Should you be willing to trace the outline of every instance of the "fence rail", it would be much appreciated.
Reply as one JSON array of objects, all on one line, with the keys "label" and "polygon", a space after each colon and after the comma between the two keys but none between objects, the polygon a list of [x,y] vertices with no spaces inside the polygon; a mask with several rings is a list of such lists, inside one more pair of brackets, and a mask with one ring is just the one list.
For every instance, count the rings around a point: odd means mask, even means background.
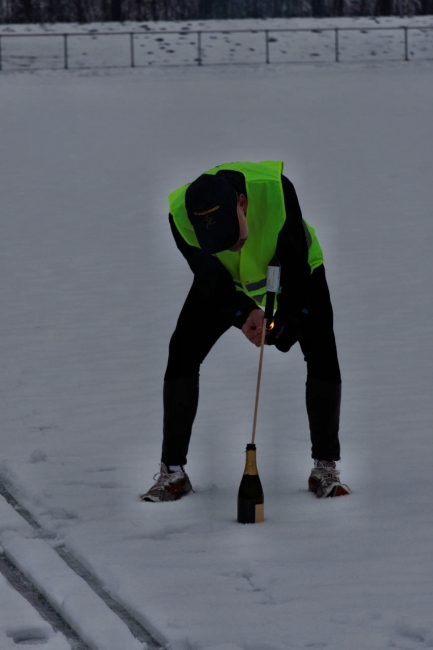
[{"label": "fence rail", "polygon": [[[261,63],[272,64],[270,43],[276,42],[271,35],[277,33],[295,33],[304,32],[320,34],[333,31],[333,58],[335,62],[341,61],[340,38],[341,32],[354,32],[367,33],[379,31],[400,31],[403,36],[401,46],[401,60],[410,61],[409,32],[419,31],[423,32],[433,30],[433,26],[400,26],[390,27],[381,26],[363,27],[358,27],[291,28],[208,30],[175,30],[135,32],[118,31],[114,32],[81,32],[18,34],[0,34],[0,71],[3,70],[3,40],[9,39],[56,38],[63,40],[63,52],[62,56],[64,69],[82,69],[82,66],[70,66],[69,45],[70,39],[78,37],[96,38],[102,36],[122,36],[129,39],[129,63],[122,67],[146,67],[137,65],[135,44],[138,37],[177,35],[182,36],[196,36],[196,56],[193,64],[200,66],[205,65],[205,57],[203,49],[203,35],[220,34],[263,34],[264,42],[264,59]],[[106,65],[102,66],[92,65],[91,68],[102,67],[112,67]],[[233,61],[226,64],[237,63]],[[181,63],[177,65],[186,65]]]}]

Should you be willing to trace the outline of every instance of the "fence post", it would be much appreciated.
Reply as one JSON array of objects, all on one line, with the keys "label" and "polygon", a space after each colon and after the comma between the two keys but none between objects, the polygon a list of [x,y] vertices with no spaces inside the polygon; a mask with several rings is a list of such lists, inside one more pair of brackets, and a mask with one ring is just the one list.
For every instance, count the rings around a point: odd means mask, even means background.
[{"label": "fence post", "polygon": [[130,47],[131,63],[131,67],[134,68],[135,66],[134,46],[134,33],[130,33]]},{"label": "fence post", "polygon": [[197,61],[198,65],[201,66],[202,64],[202,54],[201,37],[201,33],[199,30],[197,33],[197,54],[198,52]]},{"label": "fence post", "polygon": [[265,30],[266,48],[266,64],[269,64],[269,30]]},{"label": "fence post", "polygon": [[68,34],[65,33],[63,36],[64,38],[64,69],[68,69],[68,45],[67,38]]},{"label": "fence post", "polygon": [[335,28],[335,61],[338,62],[339,62],[340,59],[339,54],[339,28]]},{"label": "fence post", "polygon": [[408,39],[408,27],[406,26],[403,27],[404,31],[404,41],[405,57],[405,61],[409,61]]}]

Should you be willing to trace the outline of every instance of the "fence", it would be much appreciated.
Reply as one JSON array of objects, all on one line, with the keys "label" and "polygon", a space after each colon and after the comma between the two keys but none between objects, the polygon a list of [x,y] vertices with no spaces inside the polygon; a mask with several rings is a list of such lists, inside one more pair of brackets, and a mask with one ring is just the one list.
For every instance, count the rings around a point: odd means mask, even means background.
[{"label": "fence", "polygon": [[[4,70],[4,43],[9,39],[32,39],[37,38],[60,39],[62,44],[60,48],[61,54],[52,55],[52,61],[56,60],[57,64],[47,65],[48,69],[61,67],[65,69],[107,67],[144,67],[156,62],[149,60],[145,63],[137,60],[137,41],[156,37],[155,41],[164,41],[169,35],[176,35],[182,39],[194,37],[195,41],[188,44],[195,47],[195,56],[181,62],[173,56],[168,62],[177,65],[209,65],[217,63],[240,63],[234,59],[218,61],[213,60],[210,51],[211,45],[206,49],[203,44],[204,38],[211,39],[217,34],[226,36],[236,34],[248,35],[255,38],[260,33],[262,41],[260,60],[254,60],[255,63],[273,63],[282,62],[281,52],[287,54],[286,50],[280,50],[279,56],[273,55],[272,46],[283,33],[294,39],[294,34],[305,33],[328,36],[327,49],[332,55],[329,60],[341,62],[341,33],[356,32],[364,35],[373,32],[400,32],[402,36],[400,43],[394,43],[394,52],[401,52],[397,55],[391,55],[392,60],[400,59],[406,61],[410,60],[409,32],[428,34],[428,45],[431,46],[431,37],[433,26],[413,27],[408,26],[382,27],[349,27],[299,28],[278,29],[198,30],[130,32],[96,32],[17,34],[0,34],[0,70]],[[120,37],[128,40],[127,48],[123,43],[123,51],[128,50],[128,59],[121,63],[105,63],[101,65],[93,65],[71,64],[70,43],[79,39],[99,38],[100,37]],[[27,64],[8,66],[13,69],[25,68],[30,69],[45,67],[31,64],[37,61],[39,57],[28,53],[16,55],[15,58],[27,59]],[[174,54],[174,50],[162,47],[167,53]],[[296,57],[286,62],[296,62],[302,60]],[[255,52],[258,47],[248,49]],[[429,47],[423,47],[423,51],[428,51]],[[430,59],[430,56],[421,56],[425,59]],[[433,60],[433,48],[430,55]],[[313,53],[309,56],[321,56]]]}]

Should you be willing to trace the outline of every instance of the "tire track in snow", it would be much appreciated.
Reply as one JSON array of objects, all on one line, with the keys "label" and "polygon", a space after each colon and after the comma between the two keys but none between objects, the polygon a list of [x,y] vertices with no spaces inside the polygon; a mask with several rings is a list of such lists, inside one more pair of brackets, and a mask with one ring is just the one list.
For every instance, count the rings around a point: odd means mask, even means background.
[{"label": "tire track in snow", "polygon": [[[8,557],[0,556],[0,570],[13,587],[30,602],[41,615],[56,631],[60,631],[71,643],[73,650],[89,650],[89,648],[80,637],[65,620],[61,612],[55,610],[37,587],[26,577],[15,563],[9,552]],[[163,650],[163,647],[145,627],[132,616],[125,606],[110,596],[103,587],[98,579],[89,571],[64,547],[53,548],[49,546],[74,574],[83,580],[93,592],[126,626],[135,638],[150,650]],[[20,504],[10,492],[4,480],[0,476],[0,494],[19,516],[29,524],[35,532],[37,538],[41,540],[53,539],[53,535],[41,527],[29,511]]]},{"label": "tire track in snow", "polygon": [[75,632],[51,606],[34,586],[17,568],[14,564],[3,555],[0,555],[0,571],[5,578],[14,589],[23,596],[48,624],[52,627],[55,632],[60,632],[67,640],[73,650],[90,650],[88,645],[84,644]]}]

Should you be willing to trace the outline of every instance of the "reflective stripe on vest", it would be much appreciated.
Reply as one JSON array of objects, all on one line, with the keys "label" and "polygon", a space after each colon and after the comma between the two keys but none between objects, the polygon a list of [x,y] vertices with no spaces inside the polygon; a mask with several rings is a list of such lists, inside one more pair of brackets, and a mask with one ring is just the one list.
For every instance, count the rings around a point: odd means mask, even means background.
[{"label": "reflective stripe on vest", "polygon": [[[275,253],[279,233],[286,219],[284,197],[281,179],[283,168],[283,161],[264,161],[259,163],[239,162],[226,164],[213,168],[205,173],[214,175],[221,170],[231,170],[241,172],[245,177],[248,206],[247,211],[248,237],[242,249],[238,252],[224,251],[215,255],[230,273],[238,291],[242,291],[261,305],[265,303],[267,266]],[[194,230],[188,218],[185,205],[185,193],[188,185],[184,185],[169,196],[170,213],[172,214],[177,229],[188,244],[199,247]],[[323,262],[323,255],[313,228],[303,220],[303,224],[309,252],[308,261],[312,271]]]}]

